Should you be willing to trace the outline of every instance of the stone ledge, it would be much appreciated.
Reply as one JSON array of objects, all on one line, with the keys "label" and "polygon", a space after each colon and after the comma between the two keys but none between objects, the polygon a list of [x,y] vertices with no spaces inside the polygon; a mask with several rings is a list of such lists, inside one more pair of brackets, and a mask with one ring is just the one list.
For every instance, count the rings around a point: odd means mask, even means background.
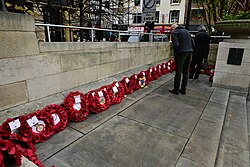
[{"label": "stone ledge", "polygon": [[21,14],[6,12],[1,12],[0,10],[0,31],[24,31],[35,32],[35,26],[34,19],[32,16],[25,14]]}]

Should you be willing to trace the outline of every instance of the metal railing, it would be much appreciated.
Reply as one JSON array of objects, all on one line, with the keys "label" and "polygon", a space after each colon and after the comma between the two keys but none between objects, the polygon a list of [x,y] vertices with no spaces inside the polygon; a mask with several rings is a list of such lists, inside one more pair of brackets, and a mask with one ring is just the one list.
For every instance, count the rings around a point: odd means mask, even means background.
[{"label": "metal railing", "polygon": [[[65,28],[85,30],[90,30],[91,34],[91,42],[94,42],[94,36],[95,32],[93,31],[100,31],[107,32],[118,33],[118,40],[120,43],[121,39],[121,33],[122,35],[126,34],[127,35],[132,34],[136,34],[133,32],[125,31],[113,30],[109,29],[105,29],[86,27],[70,26],[64,25],[46,24],[40,23],[36,23],[35,26],[41,26],[45,27],[48,40],[48,42],[51,42],[50,27]],[[158,40],[158,42],[165,42],[164,39],[167,36],[163,34],[144,33],[140,32],[135,32],[140,36],[144,35],[148,35],[150,36],[149,39],[150,39],[149,42],[153,42],[154,41],[154,37],[157,36]]]}]

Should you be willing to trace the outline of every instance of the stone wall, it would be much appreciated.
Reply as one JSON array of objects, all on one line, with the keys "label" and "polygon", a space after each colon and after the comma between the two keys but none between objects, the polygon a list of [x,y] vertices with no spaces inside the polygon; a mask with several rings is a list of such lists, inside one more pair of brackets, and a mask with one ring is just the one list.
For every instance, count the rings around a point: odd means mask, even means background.
[{"label": "stone wall", "polygon": [[38,108],[33,106],[41,103],[41,107],[52,101],[59,101],[63,100],[63,96],[59,92],[66,90],[88,83],[132,69],[148,64],[164,60],[170,57],[170,47],[169,43],[83,43],[38,43],[35,32],[34,20],[31,16],[18,14],[0,12],[0,36],[1,40],[0,45],[0,95],[0,107],[1,123],[5,117],[18,116],[15,113],[15,106],[19,106],[19,111],[23,107],[23,112],[21,114],[34,111],[26,111],[30,108]]}]

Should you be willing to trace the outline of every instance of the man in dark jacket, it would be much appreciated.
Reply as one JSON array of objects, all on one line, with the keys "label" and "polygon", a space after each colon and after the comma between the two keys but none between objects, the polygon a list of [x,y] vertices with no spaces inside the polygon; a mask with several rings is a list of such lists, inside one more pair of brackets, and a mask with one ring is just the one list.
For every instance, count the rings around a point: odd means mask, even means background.
[{"label": "man in dark jacket", "polygon": [[198,79],[199,77],[201,67],[203,59],[206,63],[209,51],[209,46],[210,38],[206,31],[206,30],[205,26],[202,25],[198,27],[198,32],[195,37],[195,46],[192,58],[192,61],[190,67],[190,73],[189,78],[192,79]]},{"label": "man in dark jacket", "polygon": [[[176,25],[178,24],[173,24],[171,28],[173,29],[172,34],[171,32],[172,39],[172,43],[174,52],[174,56],[176,68],[175,76],[174,81],[174,89],[170,89],[169,92],[178,95],[179,93],[186,94],[186,88],[188,80],[188,71],[191,59],[191,56],[193,51],[194,43],[189,32],[183,27]],[[182,79],[181,88],[180,90],[181,72],[183,76]]]}]

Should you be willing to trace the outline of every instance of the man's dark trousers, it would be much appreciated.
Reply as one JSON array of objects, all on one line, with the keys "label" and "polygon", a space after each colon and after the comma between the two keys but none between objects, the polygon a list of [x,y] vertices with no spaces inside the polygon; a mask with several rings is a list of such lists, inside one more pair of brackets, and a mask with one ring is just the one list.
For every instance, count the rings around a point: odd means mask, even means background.
[{"label": "man's dark trousers", "polygon": [[[198,79],[199,77],[200,72],[203,59],[202,57],[197,57],[194,56],[193,55],[192,60],[190,67],[190,73],[189,78],[192,79],[193,79],[193,75],[195,74],[194,79]],[[196,68],[194,67],[197,66]]]},{"label": "man's dark trousers", "polygon": [[186,91],[186,88],[188,80],[188,72],[191,59],[192,53],[193,52],[188,52],[190,53],[179,53],[174,55],[175,62],[176,66],[175,78],[174,83],[174,90],[179,91],[181,78],[181,74],[183,74],[182,82],[181,86],[181,90]]}]

